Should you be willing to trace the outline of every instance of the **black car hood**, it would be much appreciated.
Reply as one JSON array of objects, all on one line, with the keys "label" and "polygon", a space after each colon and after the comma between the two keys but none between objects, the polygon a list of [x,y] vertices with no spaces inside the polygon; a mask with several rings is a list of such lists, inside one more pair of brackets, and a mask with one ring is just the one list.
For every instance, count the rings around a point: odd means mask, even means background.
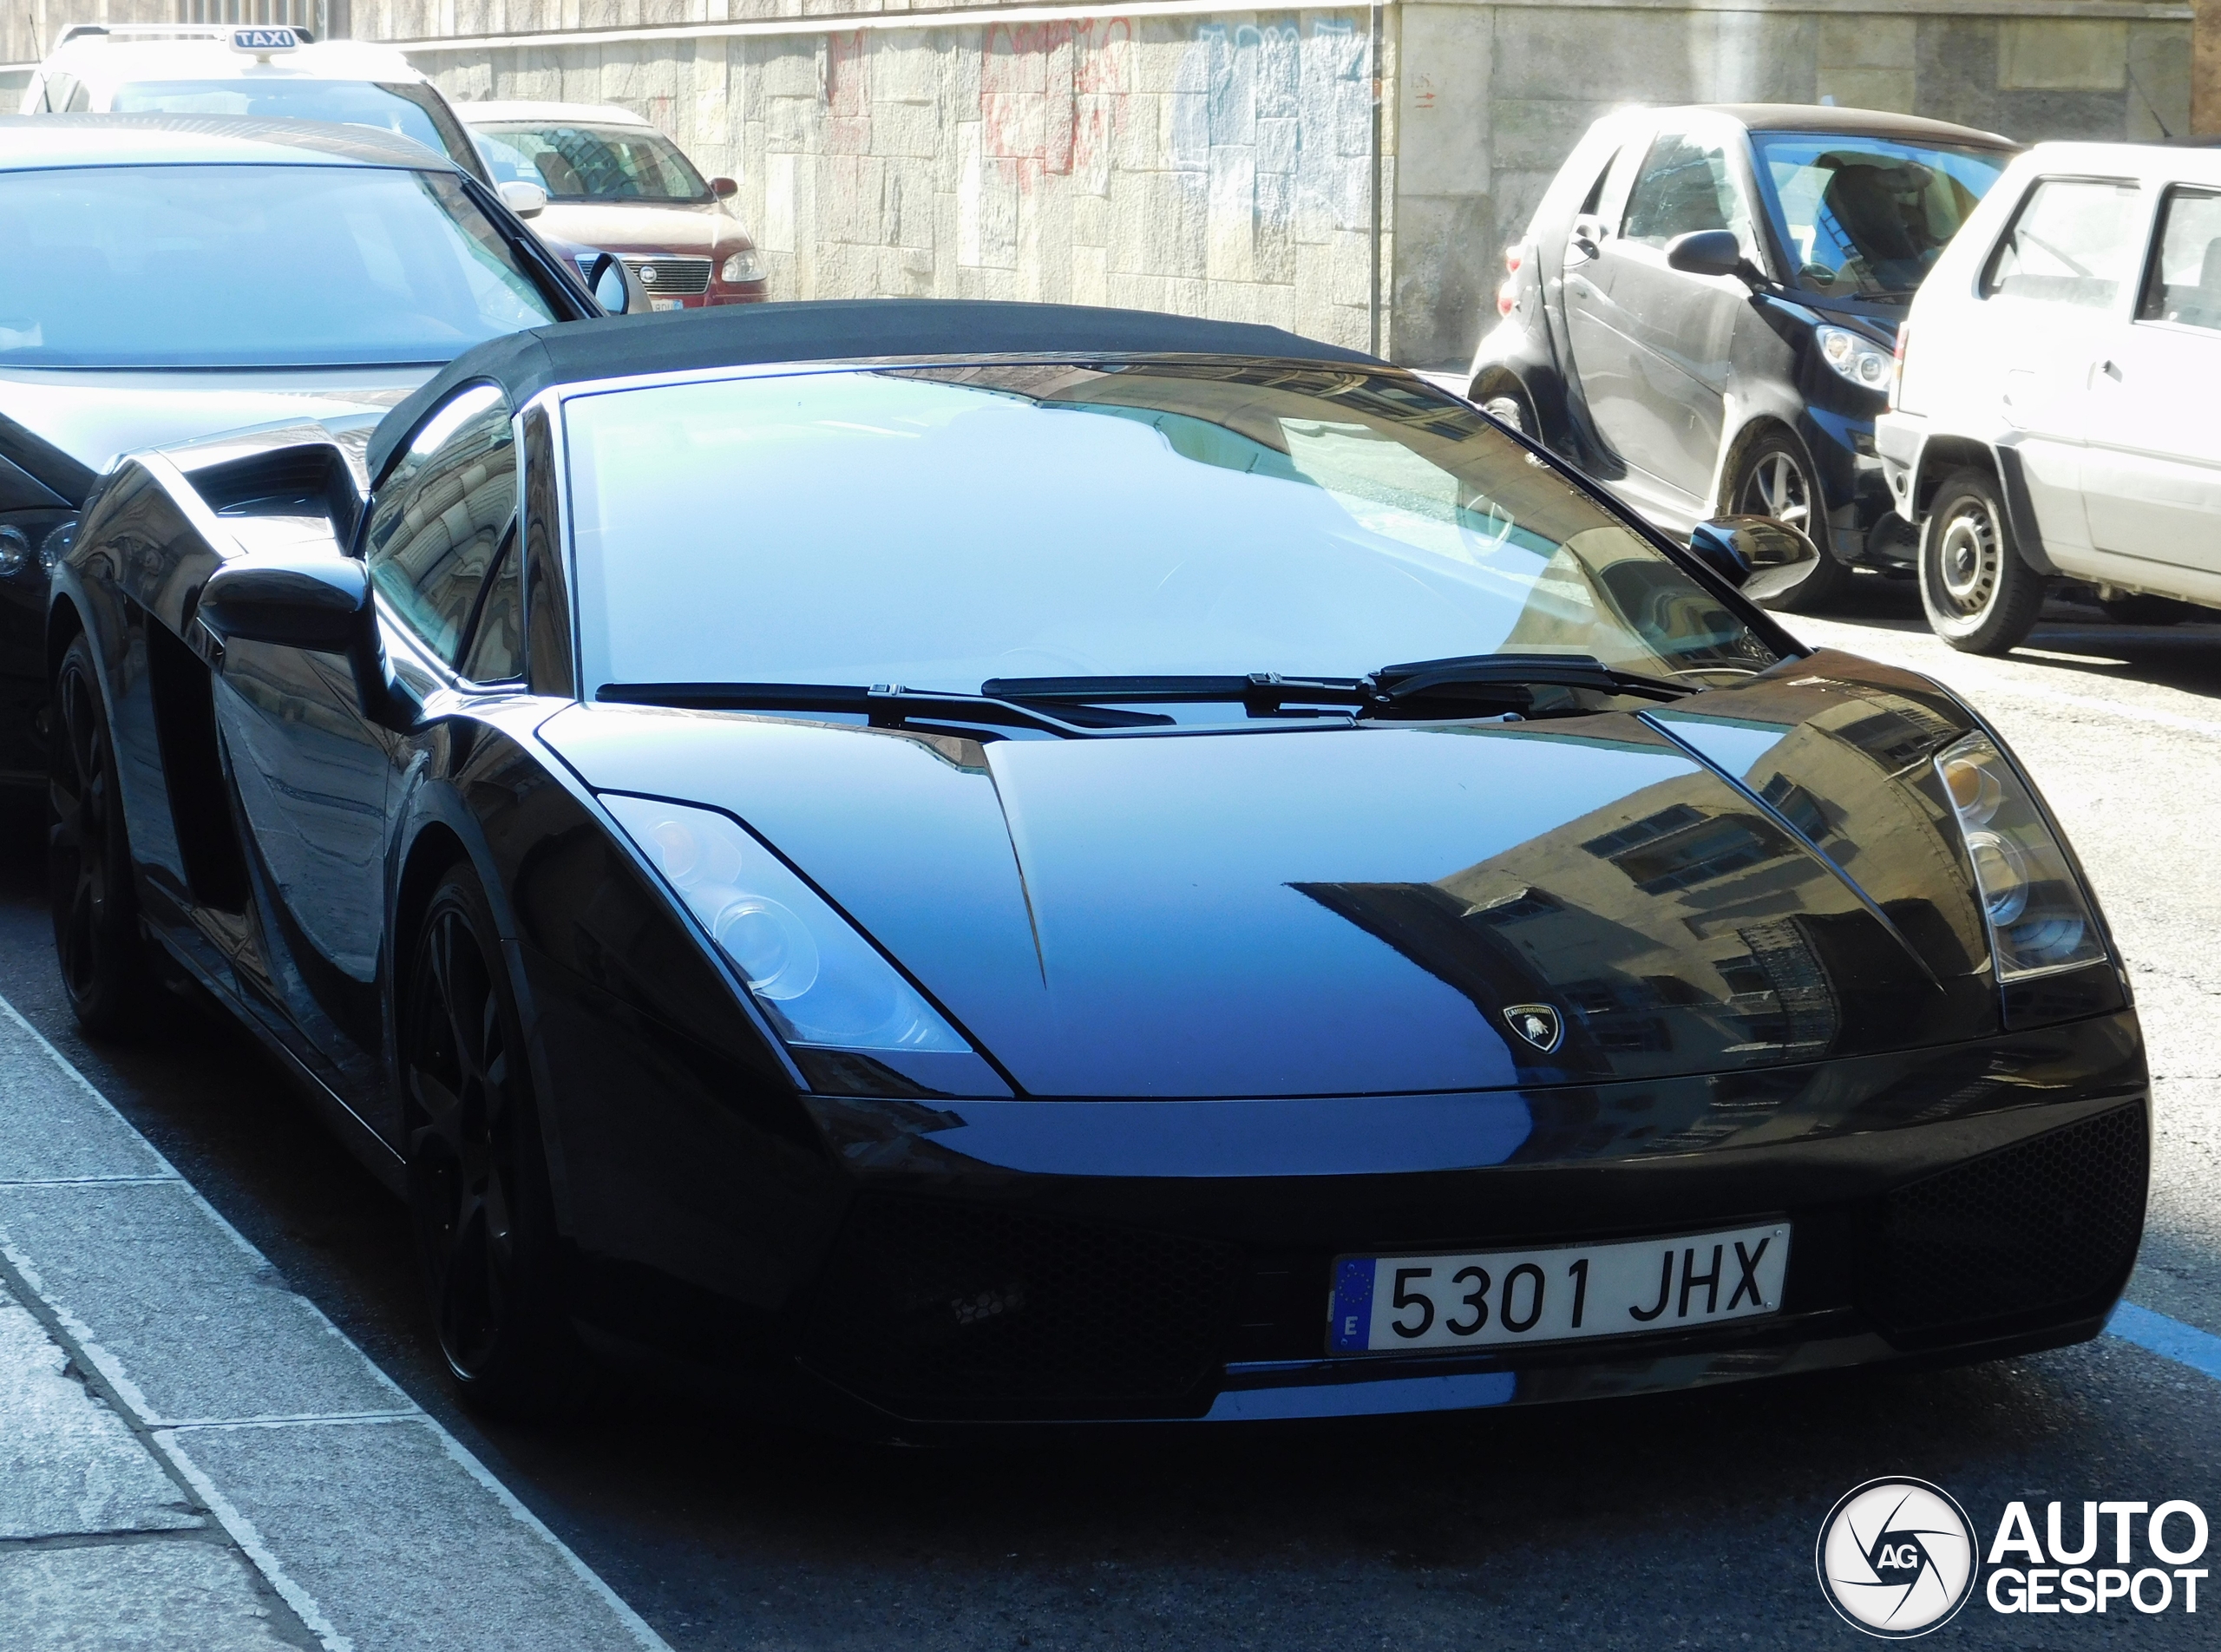
[{"label": "black car hood", "polygon": [[909,969],[1032,1095],[1233,1097],[1459,1090],[1730,1071],[1980,1035],[1998,1026],[1996,993],[1969,880],[1926,756],[1968,726],[1954,702],[1919,679],[1825,655],[1738,689],[1700,694],[1648,717],[991,744],[729,714],[582,706],[543,725],[545,740],[596,788],[691,798],[731,811],[771,841]]},{"label": "black car hood", "polygon": [[81,503],[90,482],[125,453],[255,425],[383,413],[431,375],[433,368],[402,366],[246,371],[0,370],[0,456],[73,507]]}]

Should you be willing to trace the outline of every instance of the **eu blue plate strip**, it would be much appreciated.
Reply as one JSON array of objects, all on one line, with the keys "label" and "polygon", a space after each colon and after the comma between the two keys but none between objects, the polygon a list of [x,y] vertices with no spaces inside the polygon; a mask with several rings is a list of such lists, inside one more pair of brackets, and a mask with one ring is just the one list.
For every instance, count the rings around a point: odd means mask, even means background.
[{"label": "eu blue plate strip", "polygon": [[2117,1306],[2107,1325],[2107,1332],[2217,1380],[2221,1380],[2221,1337],[2125,1301]]},{"label": "eu blue plate strip", "polygon": [[1343,1417],[1484,1407],[1506,1404],[1512,1400],[1517,1380],[1514,1373],[1499,1372],[1369,1380],[1222,1392],[1204,1420],[1244,1420]]}]

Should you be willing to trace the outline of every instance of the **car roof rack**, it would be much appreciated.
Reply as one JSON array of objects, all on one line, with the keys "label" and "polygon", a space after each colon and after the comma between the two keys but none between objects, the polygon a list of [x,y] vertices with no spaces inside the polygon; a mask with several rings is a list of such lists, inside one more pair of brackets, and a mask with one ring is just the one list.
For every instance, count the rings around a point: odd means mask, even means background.
[{"label": "car roof rack", "polygon": [[[227,40],[235,28],[258,26],[250,24],[179,23],[79,23],[68,27],[56,43],[57,49],[82,37],[105,37],[134,40]],[[305,44],[316,43],[312,30],[296,24],[274,24],[259,26],[289,28]]]}]

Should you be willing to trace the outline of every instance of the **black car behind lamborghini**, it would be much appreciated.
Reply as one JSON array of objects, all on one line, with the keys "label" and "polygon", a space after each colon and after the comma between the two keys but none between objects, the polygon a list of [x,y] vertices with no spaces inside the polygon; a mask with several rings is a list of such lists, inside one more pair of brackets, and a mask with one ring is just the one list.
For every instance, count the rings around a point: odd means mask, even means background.
[{"label": "black car behind lamborghini", "polygon": [[1926,272],[2015,151],[2006,138],[1943,122],[1883,111],[1787,105],[1725,105],[1619,111],[1596,122],[1564,162],[1521,238],[1507,250],[1501,322],[1481,343],[1471,370],[1472,398],[1569,458],[1664,529],[1679,534],[1715,511],[1762,514],[1797,526],[1828,553],[1799,580],[1770,597],[1772,606],[1811,611],[1842,595],[1855,565],[1910,569],[1916,542],[1886,488],[1874,442],[1874,420],[1886,404],[1900,320]]},{"label": "black car behind lamborghini", "polygon": [[489,1405],[546,1408],[574,1396],[597,1351],[652,1349],[847,1426],[905,1438],[973,1421],[1280,1418],[1464,1407],[1637,1391],[1914,1357],[1982,1358],[2093,1335],[2123,1284],[2140,1234],[2150,1119],[2142,1046],[2118,960],[2073,858],[2011,753],[1948,691],[1908,673],[1798,647],[1713,570],[1733,562],[1668,548],[1538,451],[1399,369],[1268,330],[1094,310],[894,303],[804,305],[541,328],[473,350],[377,424],[358,475],[340,442],[285,433],[172,448],[109,475],[57,575],[48,640],[63,732],[52,866],[57,939],[73,1001],[93,1027],[125,1026],[160,977],[198,980],[261,1034],[411,1210],[442,1348],[464,1392]]}]

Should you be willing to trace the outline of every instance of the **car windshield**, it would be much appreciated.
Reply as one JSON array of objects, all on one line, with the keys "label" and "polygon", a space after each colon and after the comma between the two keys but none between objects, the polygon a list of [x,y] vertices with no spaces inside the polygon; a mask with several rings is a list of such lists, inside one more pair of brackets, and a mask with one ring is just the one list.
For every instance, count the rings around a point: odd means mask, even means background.
[{"label": "car windshield", "polygon": [[881,685],[975,695],[993,678],[1241,673],[1358,678],[1392,663],[1500,652],[1576,654],[1651,677],[1748,674],[1776,661],[1765,643],[1673,561],[1471,409],[1407,378],[1337,369],[1156,364],[1102,368],[1005,365],[754,377],[577,395],[565,404],[586,692],[612,683]]},{"label": "car windshield", "polygon": [[496,181],[521,180],[541,186],[555,200],[699,201],[711,199],[708,186],[676,146],[660,134],[645,127],[537,122],[491,125],[476,128],[479,142]]},{"label": "car windshield", "polygon": [[297,118],[374,128],[416,141],[438,154],[456,158],[430,109],[430,94],[415,85],[288,78],[146,82],[121,85],[111,97],[111,112]]},{"label": "car windshield", "polygon": [[1799,133],[1753,133],[1759,174],[1778,233],[1789,252],[1798,286],[1827,296],[1903,298],[1916,290],[1943,248],[2012,158],[2011,152],[1995,148],[1903,143],[1878,138]]},{"label": "car windshield", "polygon": [[0,246],[12,249],[0,293],[0,367],[246,367],[442,363],[482,340],[557,319],[549,302],[452,173],[322,165],[181,165],[0,172]]}]

